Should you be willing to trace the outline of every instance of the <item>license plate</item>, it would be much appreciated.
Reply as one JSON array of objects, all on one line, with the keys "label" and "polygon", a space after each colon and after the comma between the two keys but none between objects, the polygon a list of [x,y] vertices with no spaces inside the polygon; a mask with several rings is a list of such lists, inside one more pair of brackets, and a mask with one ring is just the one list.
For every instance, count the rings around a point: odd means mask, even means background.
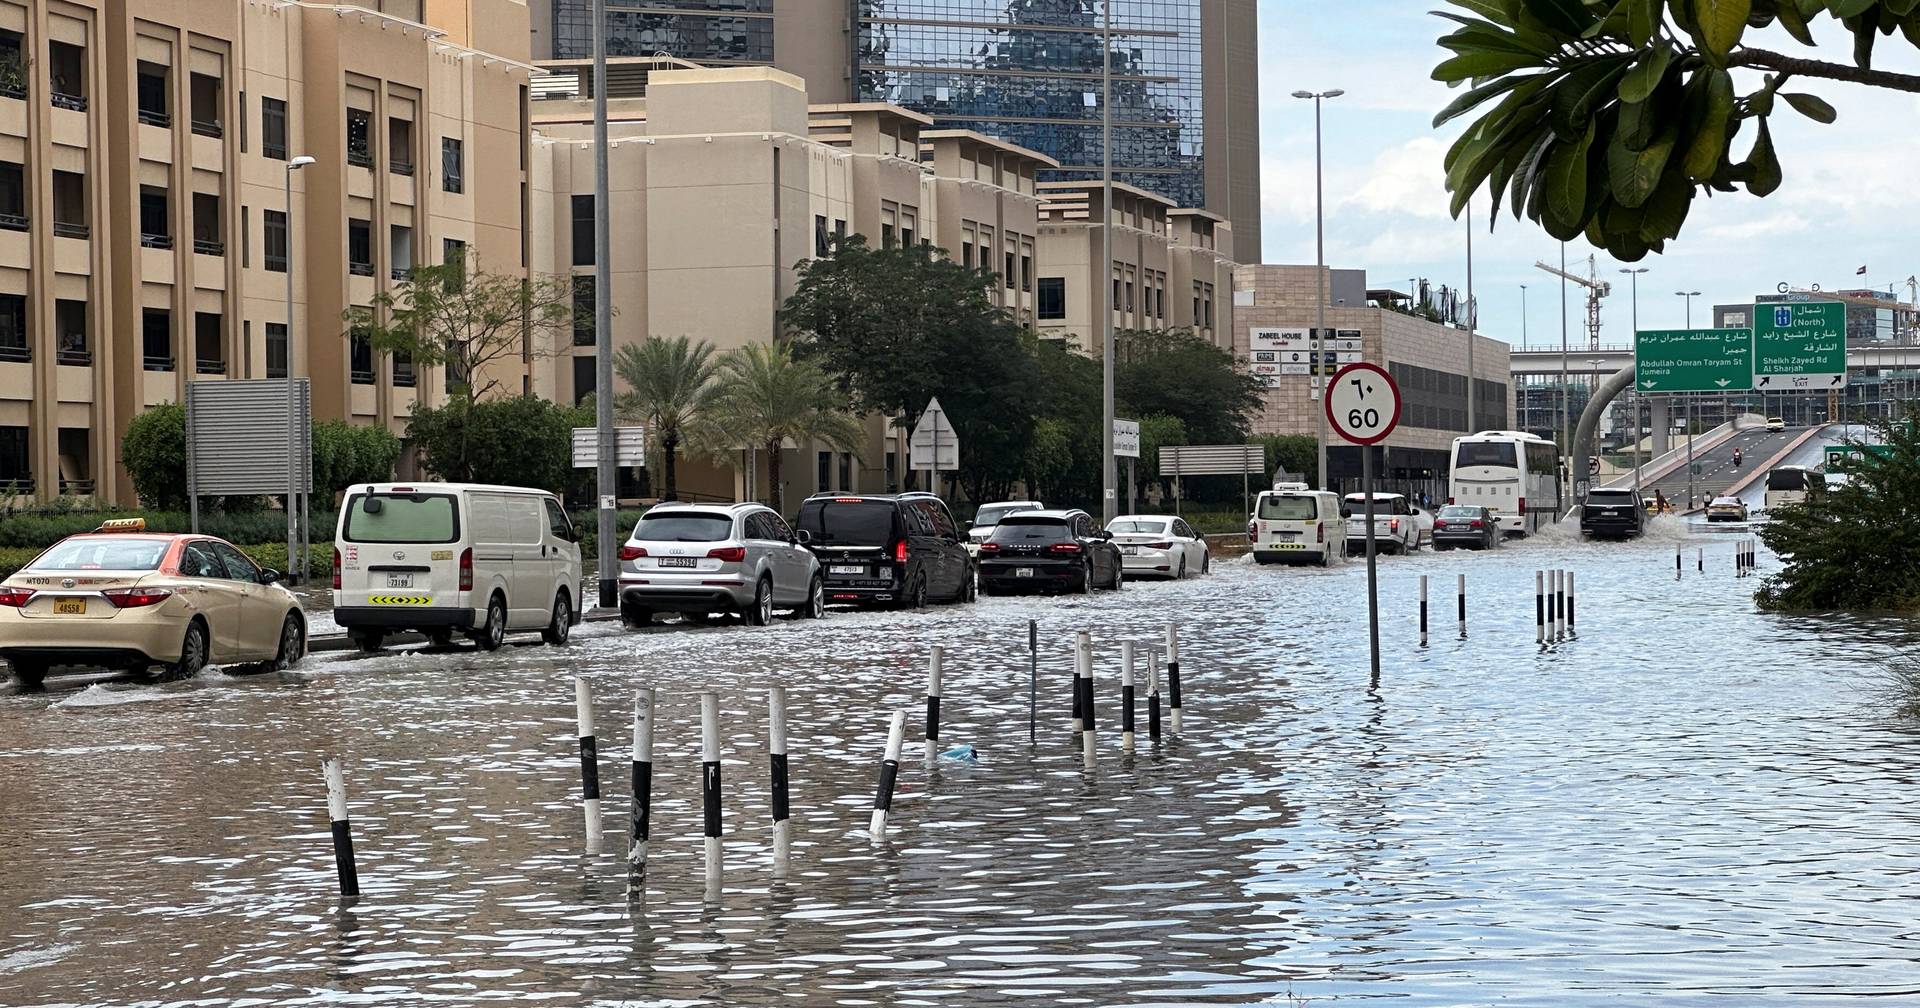
[{"label": "license plate", "polygon": [[1282,541],[1291,541],[1296,540],[1300,537],[1301,533],[1294,531],[1275,532],[1276,538]]},{"label": "license plate", "polygon": [[1132,556],[1139,554],[1139,547],[1132,545],[1125,545],[1120,548],[1123,555]]},{"label": "license plate", "polygon": [[386,577],[386,587],[390,589],[412,589],[412,575],[408,573],[389,573]]},{"label": "license plate", "polygon": [[53,613],[61,615],[84,615],[87,610],[87,603],[85,599],[56,599],[53,608]]},{"label": "license plate", "polygon": [[1017,568],[1013,572],[1015,577],[1024,578],[1030,578],[1035,576],[1035,570],[1032,568]]},{"label": "license plate", "polygon": [[829,567],[829,573],[835,575],[858,576],[862,576],[867,572],[865,567],[858,565],[833,565]]},{"label": "license plate", "polygon": [[687,557],[666,557],[658,559],[658,566],[662,568],[693,568],[697,566],[697,558]]}]

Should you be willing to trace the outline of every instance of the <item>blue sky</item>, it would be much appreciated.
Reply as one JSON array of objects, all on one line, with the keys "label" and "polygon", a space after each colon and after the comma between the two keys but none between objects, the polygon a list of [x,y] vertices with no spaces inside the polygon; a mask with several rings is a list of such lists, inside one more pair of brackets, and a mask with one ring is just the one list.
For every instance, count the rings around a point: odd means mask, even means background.
[{"label": "blue sky", "polygon": [[[1444,0],[1260,0],[1264,262],[1314,262],[1313,121],[1311,103],[1288,97],[1295,89],[1348,91],[1325,105],[1328,263],[1368,269],[1370,285],[1403,289],[1411,276],[1460,287],[1466,282],[1465,224],[1448,217],[1441,158],[1462,123],[1434,131],[1430,119],[1455,93],[1428,76],[1445,51],[1434,43],[1448,24],[1428,14]],[[1675,292],[1695,289],[1693,322],[1710,325],[1710,305],[1743,301],[1784,281],[1798,286],[1895,288],[1902,300],[1920,259],[1901,250],[1912,247],[1920,160],[1920,97],[1801,78],[1788,88],[1822,95],[1840,110],[1837,124],[1822,127],[1784,108],[1771,120],[1786,179],[1781,189],[1763,201],[1743,193],[1696,199],[1681,239],[1640,263],[1640,328],[1679,327],[1685,303]],[[1518,343],[1522,335],[1521,284],[1527,284],[1526,330],[1531,344],[1559,346],[1560,281],[1532,267],[1537,259],[1558,263],[1561,246],[1531,222],[1503,214],[1489,235],[1483,217],[1473,237],[1475,285],[1483,333]],[[1587,255],[1597,253],[1602,276],[1619,284],[1603,305],[1603,342],[1627,343],[1632,331],[1627,280],[1615,262],[1580,241],[1566,245],[1570,271],[1584,274]],[[1816,24],[1817,51],[1769,35],[1766,47],[1841,62],[1850,60],[1850,39],[1832,22]],[[1920,73],[1920,58],[1896,36],[1880,41],[1876,68]],[[1584,322],[1580,288],[1568,286],[1567,326],[1577,346]],[[1756,75],[1739,81],[1741,94],[1759,86]]]}]

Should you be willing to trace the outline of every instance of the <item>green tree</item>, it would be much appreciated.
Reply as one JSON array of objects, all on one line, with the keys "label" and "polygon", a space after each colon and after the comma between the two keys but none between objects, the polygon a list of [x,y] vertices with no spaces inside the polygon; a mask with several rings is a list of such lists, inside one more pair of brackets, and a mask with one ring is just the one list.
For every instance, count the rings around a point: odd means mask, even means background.
[{"label": "green tree", "polygon": [[1316,436],[1294,434],[1290,435],[1266,435],[1254,439],[1265,446],[1267,477],[1270,482],[1281,471],[1303,476],[1309,486],[1318,486],[1318,442]]},{"label": "green tree", "polygon": [[748,446],[760,449],[767,459],[770,506],[784,514],[781,445],[789,439],[797,444],[820,443],[841,451],[858,452],[864,443],[864,431],[857,418],[845,410],[831,378],[816,364],[796,359],[784,344],[753,344],[729,352],[722,357],[717,389],[707,414],[696,430],[696,439],[710,455],[732,457],[735,449]]},{"label": "green tree", "polygon": [[131,419],[121,445],[121,458],[141,502],[148,507],[163,510],[181,510],[187,505],[187,469],[185,435],[186,410],[182,404],[166,403],[146,409]]},{"label": "green tree", "polygon": [[[1780,90],[1795,75],[1920,93],[1920,76],[1872,69],[1876,37],[1898,31],[1908,44],[1920,46],[1920,3],[1901,0],[1450,0],[1465,12],[1437,12],[1460,26],[1438,42],[1454,54],[1435,67],[1433,78],[1469,89],[1435,117],[1436,126],[1493,102],[1455,141],[1444,159],[1454,215],[1483,187],[1497,215],[1503,199],[1517,218],[1523,214],[1562,242],[1582,236],[1623,261],[1637,261],[1679,235],[1697,192],[1747,192],[1763,198],[1778,189],[1784,176],[1768,124],[1781,103],[1816,122],[1832,123],[1837,112],[1818,96]],[[1850,65],[1789,55],[1747,44],[1749,31],[1777,28],[1807,47],[1815,45],[1813,30],[1832,21],[1853,37]],[[1755,127],[1750,143],[1738,136],[1750,122]]]},{"label": "green tree", "polygon": [[1230,353],[1187,329],[1160,331],[1124,331],[1116,337],[1115,395],[1124,415],[1164,415],[1180,419],[1192,444],[1237,444],[1245,439],[1253,414],[1260,407],[1263,384]]},{"label": "green tree", "polygon": [[1886,455],[1862,454],[1835,466],[1849,478],[1843,485],[1815,493],[1806,504],[1776,507],[1758,533],[1761,540],[1784,560],[1780,572],[1767,578],[1756,597],[1763,608],[1778,610],[1904,610],[1920,608],[1920,435],[1911,416],[1901,423],[1872,422],[1872,440],[1884,442]]},{"label": "green tree", "polygon": [[622,345],[615,353],[614,370],[631,391],[616,396],[615,413],[624,420],[643,424],[650,439],[657,439],[662,457],[665,499],[677,499],[676,457],[685,429],[709,407],[719,388],[720,363],[714,347],[704,339],[696,342],[683,335],[675,338],[651,338],[639,344]]},{"label": "green tree", "polygon": [[1166,480],[1159,477],[1159,452],[1162,447],[1184,445],[1189,443],[1184,424],[1178,417],[1156,414],[1140,418],[1141,456],[1136,470],[1141,488],[1153,484],[1160,485],[1163,497],[1171,494]]},{"label": "green tree", "polygon": [[451,400],[469,402],[506,391],[499,365],[526,356],[550,356],[575,321],[574,283],[570,277],[551,275],[530,278],[482,272],[470,256],[457,256],[442,265],[412,267],[405,279],[373,296],[371,305],[352,307],[345,314],[349,337],[366,337],[376,352],[406,356],[418,367],[444,367]]},{"label": "green tree", "polygon": [[1102,370],[1099,362],[1074,351],[1062,340],[1041,339],[1032,344],[1031,374],[1036,387],[1043,390],[1036,399],[1041,419],[1053,421],[1067,436],[1069,463],[1063,471],[1045,474],[1025,473],[1029,485],[1037,479],[1047,485],[1046,503],[1055,506],[1084,506],[1097,509],[1102,487],[1100,464],[1103,447],[1101,436],[1101,390]]},{"label": "green tree", "polygon": [[1030,493],[1040,500],[1058,498],[1059,482],[1066,479],[1074,464],[1073,440],[1069,427],[1059,419],[1043,418],[1036,422],[1022,462]]},{"label": "green tree", "polygon": [[571,433],[575,413],[539,397],[521,396],[473,402],[455,398],[442,407],[416,408],[408,424],[408,437],[423,450],[428,470],[449,481],[506,484],[564,492],[571,474]]}]

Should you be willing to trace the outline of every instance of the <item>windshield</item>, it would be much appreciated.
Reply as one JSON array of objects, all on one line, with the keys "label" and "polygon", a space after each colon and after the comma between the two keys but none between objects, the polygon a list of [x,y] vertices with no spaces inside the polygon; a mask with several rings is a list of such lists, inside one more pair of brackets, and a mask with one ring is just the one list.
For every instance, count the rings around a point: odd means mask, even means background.
[{"label": "windshield", "polygon": [[1276,496],[1262,495],[1258,505],[1258,517],[1267,520],[1297,521],[1317,519],[1318,515],[1316,498],[1312,496]]},{"label": "windshield", "polygon": [[977,512],[973,520],[974,527],[991,527],[998,524],[1009,515],[1022,511],[1035,509],[1030,505],[1022,504],[984,507]]},{"label": "windshield", "polygon": [[1636,501],[1635,492],[1630,490],[1594,490],[1589,493],[1585,502],[1592,505],[1633,505]]},{"label": "windshield", "polygon": [[67,539],[50,548],[28,566],[27,570],[46,571],[113,570],[152,570],[158,567],[169,544],[169,540],[83,535]]},{"label": "windshield", "polygon": [[803,505],[797,526],[810,534],[814,545],[891,546],[895,538],[896,510],[893,501],[845,500],[810,500]]},{"label": "windshield", "polygon": [[1058,541],[1071,538],[1070,528],[1066,522],[1058,518],[1046,518],[1029,515],[1016,515],[1008,518],[998,525],[990,538],[993,542],[1015,542]]},{"label": "windshield", "polygon": [[731,538],[733,522],[730,516],[695,512],[649,512],[640,519],[632,534],[633,541],[658,542],[715,542]]},{"label": "windshield", "polygon": [[1791,491],[1808,489],[1810,482],[1810,474],[1809,470],[1783,468],[1769,473],[1766,486],[1770,490]]},{"label": "windshield", "polygon": [[1481,508],[1474,506],[1453,505],[1442,508],[1438,513],[1438,517],[1447,518],[1474,518],[1481,517]]},{"label": "windshield", "polygon": [[[342,536],[345,541],[357,543],[451,543],[458,539],[458,518],[455,498],[451,495],[433,494],[363,494],[355,494],[345,504],[346,521]],[[374,502],[379,510],[370,514],[364,505],[369,501]]]},{"label": "windshield", "polygon": [[1158,520],[1116,520],[1107,527],[1108,531],[1118,534],[1142,534],[1155,535],[1164,533],[1167,528],[1167,522]]},{"label": "windshield", "polygon": [[1456,447],[1455,468],[1486,466],[1509,468],[1518,468],[1517,446],[1511,442],[1461,442]]}]

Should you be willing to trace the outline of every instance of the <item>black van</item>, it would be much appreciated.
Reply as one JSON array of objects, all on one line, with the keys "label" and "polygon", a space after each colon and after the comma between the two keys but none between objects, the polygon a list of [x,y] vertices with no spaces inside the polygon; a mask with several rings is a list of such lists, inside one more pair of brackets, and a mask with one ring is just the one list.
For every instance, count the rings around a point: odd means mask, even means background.
[{"label": "black van", "polygon": [[976,594],[973,562],[965,548],[965,537],[943,500],[929,493],[885,494],[817,494],[802,503],[796,527],[810,534],[808,546],[819,559],[828,604],[891,604],[903,608],[920,608],[930,601],[972,602]]}]

